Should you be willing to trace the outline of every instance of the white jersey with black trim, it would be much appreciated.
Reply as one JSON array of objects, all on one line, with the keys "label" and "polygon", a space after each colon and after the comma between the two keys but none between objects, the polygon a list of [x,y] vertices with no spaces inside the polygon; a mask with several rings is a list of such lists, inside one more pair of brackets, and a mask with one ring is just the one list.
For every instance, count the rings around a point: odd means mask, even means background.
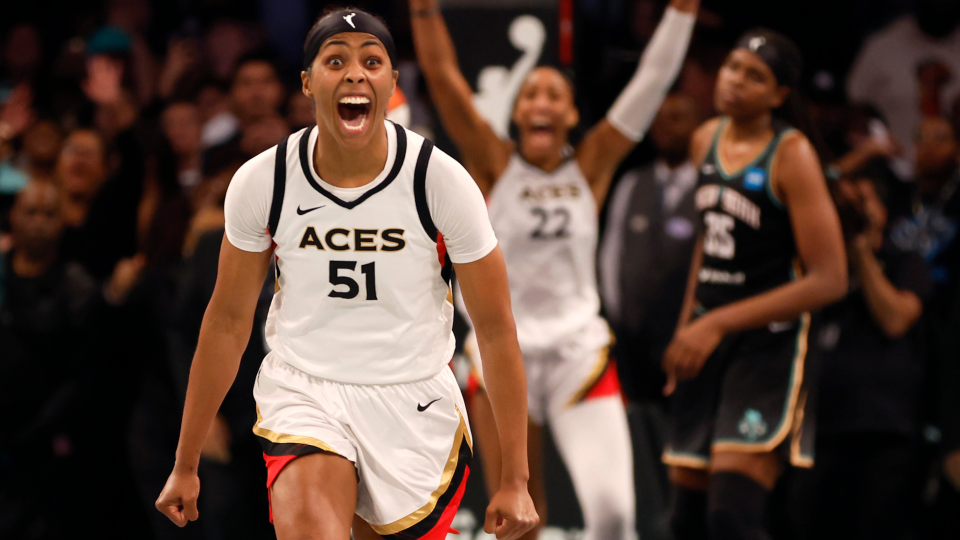
[{"label": "white jersey with black trim", "polygon": [[484,257],[497,246],[482,196],[468,173],[457,163],[420,136],[387,121],[388,157],[382,174],[361,188],[337,188],[318,178],[313,162],[318,128],[308,128],[290,136],[277,146],[286,160],[276,160],[278,149],[271,149],[245,163],[232,180],[225,205],[227,239],[240,250],[262,252],[274,242],[279,284],[266,322],[266,341],[274,354],[297,369],[320,378],[351,384],[394,384],[428,379],[444,369],[455,349],[452,331],[453,309],[449,297],[450,263],[469,263]]},{"label": "white jersey with black trim", "polygon": [[570,159],[552,173],[543,172],[514,153],[507,168],[495,184],[488,200],[490,218],[506,262],[513,309],[521,348],[526,352],[549,349],[601,318],[595,266],[598,232],[597,206],[589,186],[575,159]]}]

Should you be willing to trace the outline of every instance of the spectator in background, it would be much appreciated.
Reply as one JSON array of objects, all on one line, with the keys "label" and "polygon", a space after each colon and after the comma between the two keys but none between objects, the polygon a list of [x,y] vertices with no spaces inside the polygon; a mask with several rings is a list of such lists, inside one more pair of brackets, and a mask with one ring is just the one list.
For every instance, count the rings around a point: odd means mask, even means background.
[{"label": "spectator in background", "polygon": [[[0,521],[0,538],[76,538],[83,535],[139,537],[143,531],[137,528],[142,513],[127,504],[132,490],[124,460],[103,448],[115,448],[111,430],[97,429],[93,422],[114,426],[109,410],[117,407],[117,390],[101,383],[108,369],[100,339],[109,335],[110,322],[99,284],[78,264],[63,257],[58,249],[63,228],[59,210],[59,193],[51,183],[32,182],[18,196],[11,215],[14,250],[5,258],[3,302],[0,315],[0,404],[4,410],[16,411],[17,420],[0,434],[0,501],[3,511]],[[103,499],[116,496],[117,506],[109,520],[91,514],[79,501]],[[119,297],[126,293],[127,284],[115,279],[106,288]]]},{"label": "spectator in background", "polygon": [[199,89],[196,102],[200,111],[203,124],[201,139],[204,149],[220,145],[230,140],[239,131],[239,122],[236,117],[231,111],[231,103],[226,86],[212,80],[207,80]]},{"label": "spectator in background", "polygon": [[932,267],[935,284],[935,301],[931,306],[931,314],[938,319],[945,316],[954,297],[960,271],[960,244],[957,240],[957,230],[960,223],[960,157],[957,137],[948,121],[940,117],[928,117],[921,122],[915,140],[916,152],[915,165],[916,173],[915,188],[912,194],[912,213],[894,224],[891,233],[892,240],[900,249],[918,251]]},{"label": "spectator in background", "polygon": [[614,351],[623,390],[630,401],[628,411],[632,426],[637,483],[638,523],[642,539],[669,539],[669,497],[671,490],[660,456],[664,441],[665,415],[661,389],[666,381],[660,366],[664,350],[672,338],[682,305],[690,259],[696,235],[694,193],[698,171],[688,156],[690,137],[703,119],[695,98],[680,94],[670,94],[664,101],[649,132],[658,154],[654,163],[624,173],[609,201],[605,233],[599,252],[599,269],[604,310],[617,338]]},{"label": "spectator in background", "polygon": [[[13,141],[32,124],[34,114],[30,106],[32,99],[32,93],[28,85],[22,84],[9,92],[0,110],[0,231],[6,231],[6,216],[13,201],[13,196],[27,184],[27,177],[24,171],[15,165]],[[0,243],[0,251],[4,247]],[[4,101],[0,96],[0,102]]]},{"label": "spectator in background", "polygon": [[312,100],[298,90],[291,93],[287,102],[287,120],[292,132],[295,132],[312,125],[316,122],[315,106]]},{"label": "spectator in background", "polygon": [[285,119],[277,113],[260,119],[246,127],[239,142],[239,148],[243,155],[244,159],[249,159],[276,145],[279,140],[290,133],[290,128]]},{"label": "spectator in background", "polygon": [[[97,280],[106,280],[120,260],[135,254],[137,246],[137,210],[142,190],[142,157],[129,155],[120,159],[128,163],[113,174],[109,176],[107,151],[104,141],[96,131],[81,129],[73,132],[66,138],[57,169],[62,188],[62,211],[66,227],[64,249],[68,257],[79,262]],[[135,146],[135,142],[126,137],[117,140],[119,145]],[[127,154],[139,154],[138,150],[128,149]]]},{"label": "spectator in background", "polygon": [[55,181],[55,171],[57,162],[63,142],[63,136],[58,125],[52,120],[45,119],[34,122],[23,134],[23,146],[17,164],[33,180],[51,182]]},{"label": "spectator in background", "polygon": [[241,60],[237,67],[230,92],[234,107],[234,113],[239,120],[241,129],[273,115],[278,114],[280,106],[284,102],[286,95],[285,89],[280,81],[279,73],[275,65],[266,57],[262,55],[253,55]]},{"label": "spectator in background", "polygon": [[906,142],[904,157],[897,160],[895,168],[901,176],[911,177],[914,153],[913,135],[923,116],[947,115],[953,102],[960,94],[960,0],[916,0],[914,14],[902,16],[885,28],[867,38],[854,63],[847,81],[847,93],[851,102],[872,104],[888,119],[891,132],[898,140]]},{"label": "spectator in background", "polygon": [[43,59],[43,44],[38,29],[34,25],[26,23],[14,25],[8,33],[2,49],[2,64],[5,69],[3,74],[4,82],[11,87],[20,84],[33,85],[38,78]]},{"label": "spectator in background", "polygon": [[168,104],[161,115],[161,127],[164,136],[169,143],[169,148],[172,152],[175,164],[177,182],[183,191],[188,194],[199,184],[202,176],[202,122],[201,111],[195,103],[188,101],[175,101]]},{"label": "spectator in background", "polygon": [[[253,156],[249,151],[260,146],[250,141],[244,142],[251,130],[257,133],[251,135],[256,139],[259,134],[277,127],[280,106],[286,101],[286,91],[280,80],[279,71],[269,58],[261,54],[253,54],[241,59],[237,66],[230,90],[230,100],[232,104],[232,113],[236,117],[238,130],[224,142],[206,150],[204,157],[204,170],[208,174],[220,169],[225,165],[238,160],[242,162]],[[277,131],[278,135],[269,145],[273,146],[284,134]]]},{"label": "spectator in background", "polygon": [[145,0],[107,0],[106,5],[106,22],[108,26],[101,30],[110,29],[124,33],[128,43],[125,55],[128,59],[127,66],[133,89],[132,96],[141,107],[150,104],[156,94],[159,66],[147,43],[147,33],[152,17],[151,1]]},{"label": "spectator in background", "polygon": [[894,224],[891,233],[892,242],[902,249],[919,252],[931,267],[935,292],[925,307],[923,325],[925,346],[936,370],[936,380],[939,392],[939,422],[943,436],[943,450],[947,452],[947,479],[953,479],[954,483],[942,481],[939,497],[944,509],[939,518],[942,522],[935,527],[948,527],[944,537],[952,537],[960,526],[955,509],[960,502],[960,479],[958,463],[960,459],[960,338],[957,333],[960,305],[960,244],[957,237],[960,220],[960,159],[957,135],[948,121],[939,117],[928,117],[920,123],[916,139],[916,179],[911,199],[911,213]]},{"label": "spectator in background", "polygon": [[820,383],[815,467],[803,480],[803,518],[797,524],[806,528],[804,539],[879,538],[894,540],[914,537],[919,531],[919,517],[925,469],[922,454],[921,417],[924,401],[922,394],[926,367],[924,352],[912,331],[932,290],[929,270],[920,254],[898,248],[886,239],[887,211],[876,180],[864,177],[843,181],[838,189],[852,281],[846,298],[823,310],[819,343],[825,355]]},{"label": "spectator in background", "polygon": [[214,21],[206,33],[203,44],[206,62],[215,79],[225,83],[230,81],[238,64],[243,57],[260,46],[261,42],[260,36],[241,22],[230,19],[223,18]]}]

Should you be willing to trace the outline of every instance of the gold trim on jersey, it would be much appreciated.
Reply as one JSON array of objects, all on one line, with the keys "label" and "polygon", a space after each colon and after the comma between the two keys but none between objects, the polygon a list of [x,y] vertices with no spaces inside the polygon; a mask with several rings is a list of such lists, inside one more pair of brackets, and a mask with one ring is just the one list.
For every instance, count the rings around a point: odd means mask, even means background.
[{"label": "gold trim on jersey", "polygon": [[660,460],[666,465],[682,467],[694,469],[709,469],[709,460],[701,457],[687,454],[675,454],[668,449],[663,452]]},{"label": "gold trim on jersey", "polygon": [[784,204],[775,187],[773,179],[778,167],[780,158],[780,150],[784,142],[793,137],[802,134],[797,129],[791,128],[783,132],[779,135],[779,139],[776,145],[772,150],[772,154],[769,161],[767,184],[768,182],[768,195],[773,199],[774,203],[782,208]]},{"label": "gold trim on jersey", "polygon": [[601,348],[598,355],[598,359],[584,383],[573,395],[570,400],[566,403],[566,407],[572,407],[581,402],[591,389],[600,379],[604,374],[609,362],[609,357],[610,343]]},{"label": "gold trim on jersey", "polygon": [[734,441],[726,441],[714,442],[711,447],[713,451],[727,451],[766,452],[774,450],[786,437],[793,427],[796,420],[795,415],[804,374],[805,361],[808,348],[808,341],[811,319],[810,312],[801,314],[801,326],[797,335],[793,374],[786,409],[783,414],[783,420],[776,433],[765,442],[753,443]]},{"label": "gold trim on jersey", "polygon": [[278,433],[259,426],[262,421],[262,417],[258,405],[256,408],[257,417],[257,421],[252,430],[254,434],[276,444],[302,444],[315,447],[327,452],[338,455],[342,455],[326,443],[317,439],[311,437]]},{"label": "gold trim on jersey", "polygon": [[794,417],[794,424],[791,435],[790,458],[791,464],[796,467],[805,468],[812,468],[814,465],[814,460],[809,457],[802,454],[801,443],[803,432],[803,424],[805,413],[805,407],[808,395],[805,389],[801,394]]},{"label": "gold trim on jersey", "polygon": [[441,482],[439,486],[431,495],[427,503],[416,511],[394,522],[383,525],[370,525],[373,530],[382,536],[394,534],[407,529],[418,523],[431,514],[435,509],[439,499],[449,488],[459,462],[459,456],[461,445],[465,441],[472,451],[472,442],[463,415],[457,410],[460,422],[455,435],[454,442],[443,472],[441,476]]}]

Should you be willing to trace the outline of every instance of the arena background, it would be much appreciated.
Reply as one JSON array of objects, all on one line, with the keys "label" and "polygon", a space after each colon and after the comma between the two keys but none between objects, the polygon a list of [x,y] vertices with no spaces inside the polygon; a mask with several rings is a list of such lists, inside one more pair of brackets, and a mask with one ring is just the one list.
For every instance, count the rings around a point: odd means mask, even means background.
[{"label": "arena background", "polygon": [[[559,65],[574,77],[584,127],[599,120],[632,74],[666,2],[652,0],[444,0],[442,9],[454,39],[462,70],[478,95],[478,104],[492,122],[510,130],[502,115],[508,113],[516,90],[515,77],[536,64]],[[704,0],[698,29],[689,53],[694,65],[687,66],[675,86],[707,103],[712,93],[709,74],[716,71],[732,41],[745,29],[760,25],[783,32],[797,42],[805,56],[804,92],[814,102],[826,108],[845,105],[844,81],[865,37],[912,9],[911,0]],[[70,49],[84,48],[85,40],[102,28],[110,9],[130,9],[138,18],[144,43],[155,57],[163,59],[171,37],[201,39],[212,21],[223,19],[259,26],[259,41],[273,53],[282,69],[283,84],[295,92],[299,85],[298,70],[302,40],[312,21],[329,2],[311,0],[203,0],[150,1],[146,0],[7,2],[0,6],[0,31],[6,32],[26,22],[39,29],[46,64],[71,61]],[[410,99],[415,128],[433,136],[441,148],[456,156],[455,150],[437,122],[416,70],[404,0],[360,0],[349,3],[382,14],[394,31],[401,57],[401,86]],[[575,538],[582,522],[570,482],[552,444],[547,444],[546,466],[551,528],[541,538]],[[475,530],[482,521],[486,498],[481,480],[482,471],[476,459],[462,509],[454,523],[464,539],[484,537]],[[131,478],[122,474],[115,491],[128,499],[117,504],[127,516],[119,520],[135,528],[148,519],[136,503]],[[119,389],[109,418],[122,424],[110,430],[120,433],[126,420],[123,410],[136,402],[135,388]],[[654,151],[645,141],[623,165],[622,171],[650,161]],[[145,123],[156,121],[152,103],[142,113]],[[644,494],[638,493],[638,519],[644,520]],[[14,85],[0,79],[0,91],[8,96]],[[11,205],[12,193],[0,193],[5,211]],[[121,457],[123,443],[108,449]],[[95,501],[96,507],[110,507],[111,501]],[[33,90],[42,104],[44,88]],[[519,37],[511,35],[511,27],[517,25]],[[113,443],[124,440],[122,435],[114,435]],[[463,369],[462,358],[454,363]]]}]

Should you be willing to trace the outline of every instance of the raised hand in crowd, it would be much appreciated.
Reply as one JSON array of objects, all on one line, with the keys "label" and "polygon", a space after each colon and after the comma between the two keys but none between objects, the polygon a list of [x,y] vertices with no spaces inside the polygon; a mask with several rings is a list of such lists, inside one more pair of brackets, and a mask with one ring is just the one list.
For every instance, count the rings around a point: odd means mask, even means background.
[{"label": "raised hand in crowd", "polygon": [[158,93],[160,98],[169,100],[176,90],[178,84],[186,74],[199,65],[200,58],[197,44],[194,39],[184,38],[172,38],[169,43],[166,58],[158,82]]},{"label": "raised hand in crowd", "polygon": [[867,137],[858,143],[847,153],[831,164],[834,174],[838,177],[847,177],[861,170],[869,163],[875,159],[887,159],[902,156],[904,151],[902,143],[891,135],[885,136]]},{"label": "raised hand in crowd", "polygon": [[0,144],[7,142],[24,132],[33,122],[35,115],[31,106],[33,97],[31,88],[27,84],[23,83],[13,89],[7,102],[0,113]]},{"label": "raised hand in crowd", "polygon": [[123,85],[124,66],[122,61],[105,55],[95,55],[88,59],[86,64],[87,76],[82,85],[83,90],[88,99],[97,105],[96,122],[102,133],[110,137],[114,136],[130,127],[137,119],[137,110],[129,96],[125,92]]},{"label": "raised hand in crowd", "polygon": [[140,253],[135,256],[123,259],[118,262],[110,279],[107,283],[104,289],[104,295],[108,302],[115,304],[120,304],[125,300],[134,286],[138,283],[141,276],[146,265],[146,257]]}]

